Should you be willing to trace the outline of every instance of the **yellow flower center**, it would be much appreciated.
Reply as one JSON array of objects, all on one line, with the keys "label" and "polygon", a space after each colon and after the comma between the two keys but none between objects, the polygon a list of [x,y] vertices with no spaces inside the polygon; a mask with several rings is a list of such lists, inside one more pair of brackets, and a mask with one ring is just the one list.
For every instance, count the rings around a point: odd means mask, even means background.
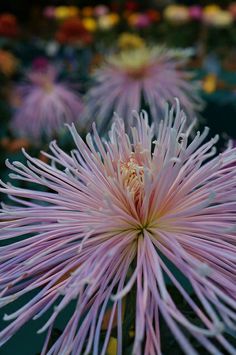
[{"label": "yellow flower center", "polygon": [[120,163],[120,169],[124,186],[131,192],[136,203],[137,203],[143,198],[144,186],[144,170],[143,166],[140,166],[134,156],[134,154],[132,154],[129,159],[128,161]]}]

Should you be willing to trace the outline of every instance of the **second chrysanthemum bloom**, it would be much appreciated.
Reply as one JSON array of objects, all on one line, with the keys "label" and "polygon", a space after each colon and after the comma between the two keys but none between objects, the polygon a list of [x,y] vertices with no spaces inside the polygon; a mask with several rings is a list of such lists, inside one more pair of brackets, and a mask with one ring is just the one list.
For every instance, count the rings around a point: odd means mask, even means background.
[{"label": "second chrysanthemum bloom", "polygon": [[196,111],[201,109],[203,104],[198,94],[198,84],[191,80],[192,74],[183,68],[188,56],[185,51],[180,51],[168,50],[163,47],[149,47],[145,46],[140,48],[121,51],[117,54],[112,55],[107,58],[103,66],[95,71],[94,76],[95,84],[90,90],[87,95],[87,116],[97,120],[98,127],[105,128],[113,112],[117,112],[127,120],[132,110],[148,109],[155,120],[159,120],[163,117],[166,100],[173,103],[173,98],[178,97],[189,117],[196,117]]},{"label": "second chrysanthemum bloom", "polygon": [[58,136],[60,130],[64,128],[64,123],[78,123],[83,109],[83,103],[79,95],[67,84],[57,80],[58,73],[52,66],[47,66],[41,70],[35,69],[30,71],[27,75],[27,82],[18,86],[16,89],[16,95],[19,99],[18,107],[12,119],[11,128],[13,133],[27,138],[37,145],[44,139],[51,139]]}]

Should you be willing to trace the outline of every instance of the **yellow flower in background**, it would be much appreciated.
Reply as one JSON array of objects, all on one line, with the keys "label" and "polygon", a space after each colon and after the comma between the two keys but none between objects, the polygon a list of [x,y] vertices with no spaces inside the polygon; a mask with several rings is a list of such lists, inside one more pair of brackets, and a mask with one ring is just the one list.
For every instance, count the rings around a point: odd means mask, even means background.
[{"label": "yellow flower in background", "polygon": [[116,355],[117,353],[117,339],[113,337],[111,337],[109,343],[107,350],[107,355]]},{"label": "yellow flower in background", "polygon": [[82,22],[86,30],[90,32],[94,32],[97,28],[97,23],[95,19],[91,17],[86,17],[82,19]]},{"label": "yellow flower in background", "polygon": [[70,17],[70,12],[69,7],[65,6],[59,6],[55,8],[55,18],[60,19],[65,19],[69,17]]},{"label": "yellow flower in background", "polygon": [[118,47],[121,49],[132,49],[144,47],[145,43],[143,39],[139,36],[135,34],[126,32],[120,35],[118,39]]},{"label": "yellow flower in background", "polygon": [[233,23],[234,19],[232,14],[228,11],[224,10],[221,10],[219,7],[218,10],[216,5],[214,10],[214,8],[213,8],[203,13],[203,16],[204,22],[211,26],[224,28],[229,26]]},{"label": "yellow flower in background", "polygon": [[157,63],[157,58],[161,58],[166,55],[166,61],[169,58],[176,60],[186,61],[188,59],[191,52],[187,50],[170,49],[168,50],[163,46],[153,46],[151,47],[145,44],[141,47],[137,48],[130,48],[130,50],[123,50],[118,53],[107,56],[106,62],[109,64],[126,71],[136,73],[134,72],[138,72],[152,63]]},{"label": "yellow flower in background", "polygon": [[108,30],[113,27],[118,23],[120,19],[118,14],[114,13],[110,13],[103,16],[100,16],[98,20],[98,24],[99,28],[103,29],[104,30]]},{"label": "yellow flower in background", "polygon": [[79,9],[75,6],[59,6],[55,8],[55,17],[60,20],[62,20],[66,19],[70,17],[76,17],[78,15],[79,11]]},{"label": "yellow flower in background", "polygon": [[233,17],[231,13],[227,11],[223,11],[223,10],[219,12],[215,18],[214,25],[217,27],[226,27],[230,26],[233,22],[234,21]]},{"label": "yellow flower in background", "polygon": [[216,91],[217,85],[217,76],[213,73],[209,73],[204,79],[202,85],[203,90],[207,93],[210,94]]},{"label": "yellow flower in background", "polygon": [[176,24],[181,24],[186,23],[190,20],[190,16],[189,12],[188,7],[187,7],[183,5],[170,5],[165,8],[163,15],[165,19],[166,20],[171,23]]},{"label": "yellow flower in background", "polygon": [[208,24],[211,25],[214,23],[214,19],[221,10],[221,9],[218,5],[212,4],[213,5],[208,5],[204,7],[203,12],[203,21]]},{"label": "yellow flower in background", "polygon": [[82,15],[85,17],[89,17],[93,16],[94,11],[93,7],[89,6],[87,6],[83,8],[82,11]]},{"label": "yellow flower in background", "polygon": [[131,73],[132,72],[136,73],[143,69],[146,66],[153,60],[155,60],[157,53],[161,52],[161,48],[159,48],[155,47],[151,48],[144,46],[143,47],[137,48],[132,50],[132,48],[130,51],[124,50],[117,54],[112,55],[107,58],[107,62],[110,64],[127,71]]},{"label": "yellow flower in background", "polygon": [[220,11],[221,11],[221,9],[218,5],[214,4],[210,4],[212,5],[208,5],[204,7],[203,11],[203,15],[214,15]]},{"label": "yellow flower in background", "polygon": [[10,76],[15,73],[16,70],[18,65],[18,61],[15,56],[11,53],[5,50],[0,50],[0,72],[4,74],[6,76]]}]

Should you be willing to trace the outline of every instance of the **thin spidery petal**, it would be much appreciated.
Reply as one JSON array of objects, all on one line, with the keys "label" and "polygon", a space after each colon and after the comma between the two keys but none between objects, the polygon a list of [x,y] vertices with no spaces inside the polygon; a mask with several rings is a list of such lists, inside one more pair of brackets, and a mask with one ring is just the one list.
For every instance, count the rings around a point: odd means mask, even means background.
[{"label": "thin spidery petal", "polygon": [[[3,204],[0,216],[0,239],[5,243],[0,249],[0,308],[12,303],[34,290],[35,295],[12,314],[5,314],[4,319],[9,323],[0,332],[0,345],[5,344],[28,320],[37,319],[49,311],[48,319],[38,332],[47,332],[42,354],[105,354],[112,334],[117,333],[117,354],[121,355],[123,346],[122,323],[126,308],[126,300],[135,292],[135,313],[131,327],[134,331],[133,354],[162,354],[160,321],[164,320],[185,354],[198,354],[188,335],[211,354],[235,354],[235,349],[226,333],[236,334],[236,232],[235,228],[236,204],[236,149],[230,146],[220,155],[215,155],[214,146],[218,137],[205,141],[209,129],[197,133],[194,138],[190,128],[186,126],[186,117],[178,102],[171,109],[167,109],[157,131],[148,122],[147,114],[133,112],[134,125],[127,135],[123,121],[117,114],[106,141],[100,138],[95,126],[84,142],[73,125],[69,127],[76,148],[69,154],[60,149],[54,141],[50,146],[51,152],[46,154],[52,164],[47,164],[25,153],[27,164],[6,162],[14,179],[32,183],[35,188],[15,186],[1,182],[0,191],[10,197],[9,205]],[[75,307],[71,316],[61,335],[52,346],[48,347],[51,332],[58,316],[74,300]],[[173,288],[189,311],[184,311],[175,300]],[[186,283],[192,291],[189,295]]]}]

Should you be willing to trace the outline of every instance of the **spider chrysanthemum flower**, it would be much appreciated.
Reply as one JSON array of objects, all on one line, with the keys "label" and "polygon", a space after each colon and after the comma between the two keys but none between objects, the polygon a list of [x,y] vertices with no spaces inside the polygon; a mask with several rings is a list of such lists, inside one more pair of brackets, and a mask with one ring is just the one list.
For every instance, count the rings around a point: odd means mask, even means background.
[{"label": "spider chrysanthemum flower", "polygon": [[192,74],[184,69],[189,54],[185,51],[175,50],[168,50],[163,47],[149,47],[145,46],[140,48],[122,51],[108,57],[103,65],[94,72],[94,84],[87,94],[88,117],[96,117],[98,126],[102,128],[106,126],[112,112],[117,112],[128,120],[130,113],[133,109],[138,111],[147,107],[150,112],[153,119],[160,120],[164,114],[166,100],[173,104],[173,97],[178,97],[183,107],[189,118],[196,116],[195,112],[201,109],[203,104],[198,94],[198,83],[192,80]]},{"label": "spider chrysanthemum flower", "polygon": [[16,94],[19,96],[20,104],[13,117],[11,127],[14,134],[23,136],[29,138],[34,144],[38,144],[42,138],[51,138],[58,135],[59,131],[64,128],[64,123],[79,123],[79,119],[83,109],[83,104],[81,99],[71,87],[65,83],[57,81],[57,71],[50,66],[44,70],[33,70],[29,72],[27,76],[28,82],[20,85],[16,89]]},{"label": "spider chrysanthemum flower", "polygon": [[[0,238],[9,244],[0,249],[1,308],[33,290],[39,291],[29,302],[12,314],[5,315],[5,321],[13,321],[0,332],[0,344],[4,343],[28,320],[38,318],[50,309],[51,314],[47,322],[40,331],[49,331],[42,354],[105,354],[112,328],[117,338],[117,354],[122,354],[124,300],[133,292],[136,294],[133,354],[161,354],[160,318],[164,320],[186,354],[198,354],[186,336],[186,331],[212,354],[235,353],[235,349],[226,338],[223,331],[234,331],[236,318],[236,243],[235,227],[236,197],[236,168],[232,163],[236,161],[236,149],[229,148],[220,155],[213,157],[216,138],[204,143],[208,129],[188,143],[189,129],[184,129],[185,117],[177,104],[176,113],[172,108],[161,123],[155,137],[145,114],[135,114],[137,124],[130,137],[126,134],[123,120],[117,118],[109,134],[109,140],[102,142],[94,126],[93,134],[87,136],[86,143],[82,140],[73,126],[70,129],[77,148],[69,155],[60,149],[55,142],[50,143],[52,154],[45,154],[53,161],[51,166],[26,154],[27,165],[17,162],[7,163],[13,172],[10,177],[46,187],[45,192],[2,184],[1,192],[10,195],[16,205],[3,206],[1,213],[1,223]],[[72,300],[76,300],[74,312],[61,335],[51,348],[47,350],[47,342],[57,316]],[[168,286],[170,281],[196,318],[190,318],[178,307]],[[195,297],[189,295],[179,278],[179,273],[183,274],[191,286]],[[100,338],[102,323],[105,317],[107,325],[104,337]]]}]

